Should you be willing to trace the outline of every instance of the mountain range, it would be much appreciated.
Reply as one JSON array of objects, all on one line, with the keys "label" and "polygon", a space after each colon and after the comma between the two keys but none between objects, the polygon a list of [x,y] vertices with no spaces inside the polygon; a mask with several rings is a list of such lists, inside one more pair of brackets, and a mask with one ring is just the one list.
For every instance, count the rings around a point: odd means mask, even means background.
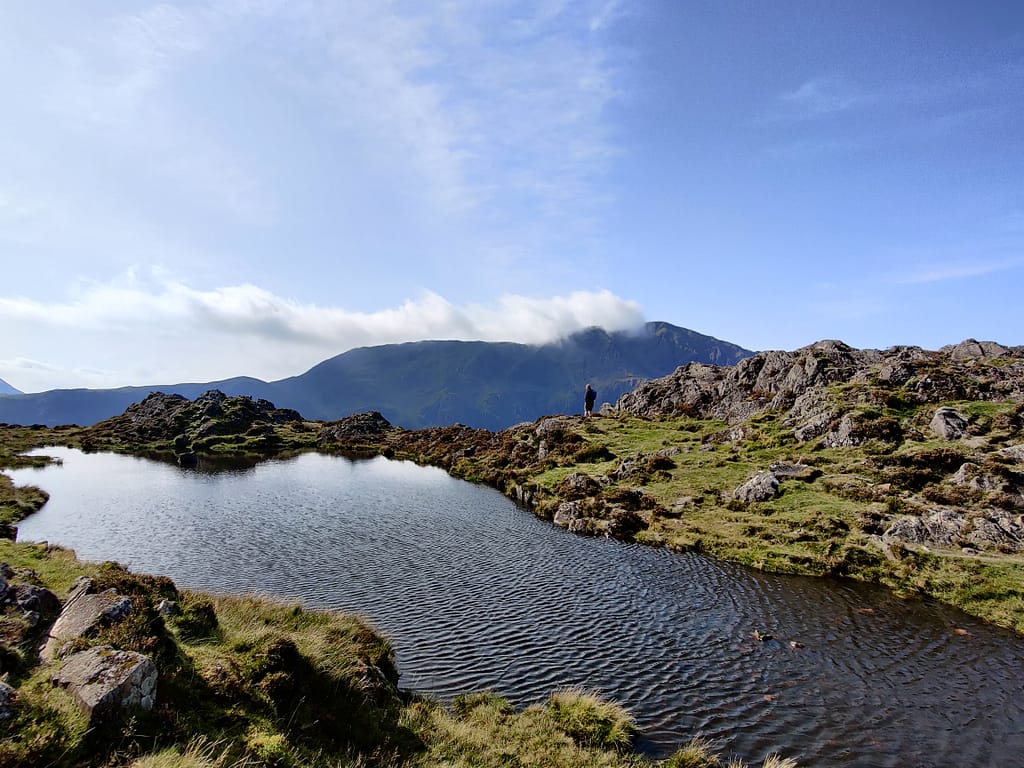
[{"label": "mountain range", "polygon": [[14,395],[21,394],[20,390],[15,388],[2,379],[0,379],[0,395]]},{"label": "mountain range", "polygon": [[278,407],[295,409],[308,419],[330,420],[369,410],[379,411],[393,424],[412,429],[458,423],[494,430],[554,413],[574,413],[581,410],[584,386],[589,382],[598,392],[598,403],[613,402],[641,382],[666,375],[689,361],[730,366],[754,353],[742,347],[663,322],[651,322],[634,332],[587,329],[550,344],[533,345],[505,342],[453,341],[424,341],[357,348],[324,361],[300,375],[272,382],[242,376],[214,382],[128,387],[101,390],[75,389],[0,396],[0,422],[19,424],[92,424],[120,413],[155,390],[192,399],[209,390],[270,400]]}]

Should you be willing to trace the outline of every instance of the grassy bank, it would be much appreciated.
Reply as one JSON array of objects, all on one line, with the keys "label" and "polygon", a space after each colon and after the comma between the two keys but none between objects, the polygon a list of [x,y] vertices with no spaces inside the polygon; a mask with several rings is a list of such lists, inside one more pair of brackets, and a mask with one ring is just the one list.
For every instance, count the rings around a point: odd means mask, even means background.
[{"label": "grassy bank", "polygon": [[[573,768],[629,766],[636,768],[712,768],[725,765],[709,746],[695,741],[664,761],[653,761],[632,751],[635,727],[629,714],[617,705],[581,690],[555,691],[549,699],[517,711],[506,701],[485,691],[457,697],[450,709],[399,689],[392,645],[361,618],[248,596],[212,596],[177,589],[170,579],[134,574],[113,563],[91,564],[78,561],[70,551],[41,545],[0,541],[0,561],[12,567],[12,583],[23,579],[63,596],[77,577],[88,574],[99,589],[114,588],[131,598],[134,610],[124,622],[104,627],[76,643],[76,650],[103,644],[147,654],[159,668],[157,706],[152,711],[128,710],[93,728],[66,692],[48,682],[56,663],[41,665],[35,651],[49,621],[33,626],[9,606],[0,618],[3,677],[16,691],[11,717],[0,719],[0,762],[5,768],[103,766],[114,768],[194,768],[387,766],[393,768],[543,766]],[[167,619],[156,607],[167,599],[180,609]],[[763,765],[782,767],[793,764],[771,757]]]}]

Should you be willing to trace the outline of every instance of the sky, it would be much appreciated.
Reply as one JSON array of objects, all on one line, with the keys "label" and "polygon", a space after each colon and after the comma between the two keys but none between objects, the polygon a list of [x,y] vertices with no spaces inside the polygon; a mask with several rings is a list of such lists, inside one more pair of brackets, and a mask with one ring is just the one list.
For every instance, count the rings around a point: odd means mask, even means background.
[{"label": "sky", "polygon": [[612,0],[201,0],[178,2],[47,0],[0,5],[0,378],[22,391],[211,381],[245,374],[269,381],[290,376],[354,347],[427,339],[476,339],[541,343],[595,324],[615,331],[662,320],[753,349],[795,349],[825,338],[878,350],[905,343],[933,349],[969,338],[1024,345],[1024,4],[1002,0],[650,0],[641,3]]}]

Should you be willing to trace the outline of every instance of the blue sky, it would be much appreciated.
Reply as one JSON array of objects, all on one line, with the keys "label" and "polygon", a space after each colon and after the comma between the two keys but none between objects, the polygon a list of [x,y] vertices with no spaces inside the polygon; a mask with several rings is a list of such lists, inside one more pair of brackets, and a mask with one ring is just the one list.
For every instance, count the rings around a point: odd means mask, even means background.
[{"label": "blue sky", "polygon": [[623,328],[660,319],[755,349],[793,349],[826,337],[873,349],[908,343],[932,349],[970,337],[1024,345],[1019,299],[1024,282],[1024,5],[1011,2],[652,1],[385,2],[381,0],[234,0],[170,3],[53,0],[0,5],[0,255],[0,377],[23,391],[213,380],[238,374],[281,379],[355,346],[432,338],[545,341],[589,325]]}]

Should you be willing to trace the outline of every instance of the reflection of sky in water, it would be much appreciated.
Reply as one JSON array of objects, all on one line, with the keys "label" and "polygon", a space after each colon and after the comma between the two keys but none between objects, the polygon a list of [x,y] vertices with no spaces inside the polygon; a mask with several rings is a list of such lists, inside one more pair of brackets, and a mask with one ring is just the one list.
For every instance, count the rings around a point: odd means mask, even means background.
[{"label": "reflection of sky in water", "polygon": [[[599,690],[630,707],[646,732],[642,746],[661,752],[699,733],[752,762],[774,750],[805,765],[927,765],[937,757],[957,766],[1015,765],[1024,743],[1021,666],[1024,641],[940,606],[898,600],[884,591],[850,583],[765,575],[697,556],[566,534],[518,509],[497,491],[456,481],[441,470],[379,459],[357,462],[312,453],[243,470],[204,473],[122,456],[47,449],[66,460],[62,467],[12,472],[19,484],[38,484],[52,494],[48,505],[20,525],[20,538],[62,543],[89,560],[116,559],[139,571],[171,575],[179,586],[231,592],[256,591],[364,614],[396,642],[403,685],[444,698],[461,691],[491,688],[522,705],[542,698],[554,688],[573,684]],[[766,630],[777,639],[765,643],[751,639],[753,629]]]}]

